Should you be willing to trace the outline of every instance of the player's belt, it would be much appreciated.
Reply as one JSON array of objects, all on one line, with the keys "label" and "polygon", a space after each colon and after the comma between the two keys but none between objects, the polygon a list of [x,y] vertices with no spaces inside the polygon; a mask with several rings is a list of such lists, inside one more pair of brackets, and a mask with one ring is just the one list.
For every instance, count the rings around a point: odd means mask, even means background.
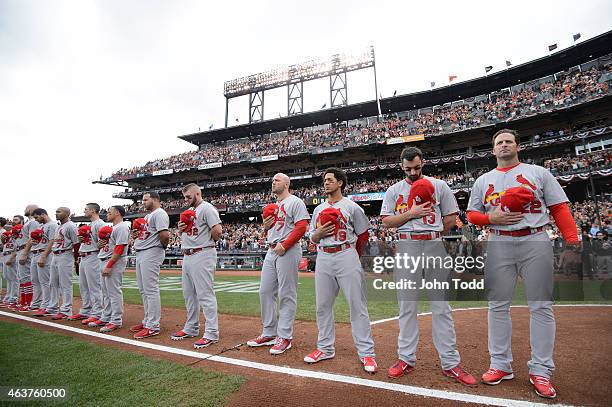
[{"label": "player's belt", "polygon": [[518,237],[527,236],[533,234],[538,233],[544,230],[544,227],[540,227],[536,228],[526,228],[513,231],[508,231],[492,229],[493,232],[498,235],[507,236]]},{"label": "player's belt", "polygon": [[16,249],[16,251],[20,251],[24,249],[25,247],[25,245],[20,245],[22,246],[18,246]]},{"label": "player's belt", "polygon": [[40,249],[36,250],[32,250],[31,253],[34,254],[42,253],[45,249]]},{"label": "player's belt", "polygon": [[189,256],[204,250],[205,249],[209,248],[213,248],[216,246],[212,245],[209,245],[211,246],[207,246],[198,248],[188,249],[184,249],[182,252],[183,255],[185,255]]},{"label": "player's belt", "polygon": [[73,249],[60,249],[62,250],[53,251],[54,256],[55,255],[59,255],[64,253],[67,252],[71,251]]},{"label": "player's belt", "polygon": [[81,252],[79,253],[79,257],[86,257],[93,254],[97,254],[100,252],[98,251],[89,251],[87,252]]},{"label": "player's belt", "polygon": [[147,248],[141,249],[135,249],[135,251],[136,253],[148,250],[154,248],[159,247],[163,247],[161,246],[152,246]]},{"label": "player's belt", "polygon": [[402,240],[433,240],[441,237],[441,233],[436,231],[432,232],[420,233],[400,233],[398,237]]},{"label": "player's belt", "polygon": [[350,243],[345,243],[337,246],[325,247],[320,247],[321,250],[326,253],[336,253],[347,249],[351,247]]}]

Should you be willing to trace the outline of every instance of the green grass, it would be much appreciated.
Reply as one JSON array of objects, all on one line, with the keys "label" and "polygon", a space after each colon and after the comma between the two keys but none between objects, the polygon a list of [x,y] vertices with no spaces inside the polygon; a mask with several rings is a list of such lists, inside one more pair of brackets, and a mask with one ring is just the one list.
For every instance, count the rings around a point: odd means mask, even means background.
[{"label": "green grass", "polygon": [[[238,390],[243,382],[242,378],[185,366],[172,362],[152,359],[135,353],[95,345],[70,337],[41,331],[13,323],[0,322],[0,386],[31,387],[37,386],[66,388],[68,397],[62,404],[74,406],[95,406],[102,405],[125,406],[220,406],[225,404],[230,394]],[[49,401],[29,402],[14,405],[49,405]]]},{"label": "green grass", "polygon": [[[603,296],[600,292],[602,281],[585,281],[580,284],[569,282],[560,282],[555,284],[555,293],[556,303],[612,303],[610,295]],[[220,313],[251,316],[260,316],[259,296],[257,293],[237,293],[217,292],[218,309]],[[368,294],[369,301],[368,306],[371,320],[377,320],[397,316],[399,309],[395,291],[381,291],[372,289],[372,279],[368,278],[369,287]],[[298,286],[298,305],[296,316],[298,320],[312,321],[316,320],[314,277],[301,277]],[[463,292],[461,299],[450,300],[451,308],[486,307],[487,303],[481,290],[474,292]],[[161,291],[162,306],[174,308],[184,309],[184,301],[181,291]],[[334,307],[336,322],[349,322],[348,306],[341,290]],[[139,304],[143,303],[137,289],[124,289],[124,300],[128,303]],[[522,283],[519,281],[516,288],[513,304],[518,305],[527,305]],[[259,281],[259,277],[231,276],[217,276],[215,281]],[[424,296],[419,305],[419,312],[426,312],[430,310],[429,302]],[[389,280],[391,275],[381,275],[382,279]],[[75,285],[75,295],[79,290]]]}]

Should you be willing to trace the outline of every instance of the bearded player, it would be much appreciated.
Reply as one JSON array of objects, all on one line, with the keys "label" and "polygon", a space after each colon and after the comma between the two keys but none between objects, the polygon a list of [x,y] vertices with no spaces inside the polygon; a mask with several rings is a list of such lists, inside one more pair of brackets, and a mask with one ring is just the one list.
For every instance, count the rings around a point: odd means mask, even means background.
[{"label": "bearded player", "polygon": [[80,226],[77,233],[80,244],[79,251],[79,288],[81,299],[81,307],[78,313],[71,316],[67,319],[73,321],[82,320],[81,324],[86,325],[97,320],[101,317],[102,311],[101,270],[101,263],[98,258],[99,251],[98,244],[98,236],[99,230],[106,224],[100,218],[99,214],[100,210],[100,205],[96,203],[87,203],[84,209],[84,214],[89,220],[91,224]]},{"label": "bearded player", "polygon": [[219,341],[217,302],[214,290],[214,277],[217,259],[216,244],[222,233],[221,221],[217,209],[211,204],[203,200],[200,187],[195,184],[187,184],[182,191],[185,201],[191,208],[182,214],[178,226],[181,231],[181,248],[183,253],[182,276],[182,285],[187,313],[187,318],[183,329],[170,335],[172,340],[181,340],[198,336],[200,328],[200,320],[199,309],[203,310],[205,321],[204,336],[193,344],[195,349],[205,348]]},{"label": "bearded player", "polygon": [[136,275],[138,287],[142,297],[144,308],[144,317],[141,323],[130,328],[131,332],[135,333],[134,339],[142,339],[158,335],[160,331],[161,308],[159,282],[160,269],[165,257],[165,249],[169,242],[169,217],[165,210],[161,208],[160,197],[157,192],[148,192],[143,195],[143,202],[145,210],[149,212],[144,218],[136,219],[133,223],[132,233],[134,238],[134,248],[136,252]]},{"label": "bearded player", "polygon": [[530,331],[531,359],[528,363],[530,381],[539,397],[556,398],[556,390],[550,380],[554,369],[553,354],[556,327],[552,306],[553,276],[553,249],[544,227],[550,222],[549,211],[567,243],[573,245],[580,245],[574,220],[567,203],[568,199],[560,184],[549,171],[542,167],[519,162],[519,135],[515,130],[501,129],[492,137],[493,152],[497,160],[497,168],[479,177],[472,188],[468,209],[468,219],[472,224],[491,227],[491,234],[488,242],[485,272],[488,300],[488,345],[490,356],[490,369],[481,377],[484,383],[494,385],[513,378],[511,343],[512,328],[510,316],[510,306],[518,276],[522,275],[530,313]]},{"label": "bearded player", "polygon": [[[397,254],[402,256],[443,259],[448,256],[440,235],[454,226],[459,209],[455,198],[449,186],[442,180],[424,176],[422,172],[424,162],[421,150],[415,147],[408,147],[403,150],[400,156],[400,164],[407,177],[391,186],[386,192],[381,209],[382,224],[388,228],[397,228],[400,240],[396,244]],[[451,308],[443,290],[427,290],[432,312],[432,337],[439,357],[443,375],[450,377],[467,386],[477,385],[476,379],[461,367]],[[397,290],[399,309],[398,361],[388,369],[388,377],[397,378],[414,370],[417,361],[416,354],[419,336],[417,313],[420,296],[419,289]],[[397,264],[393,275],[397,282],[412,280],[419,288],[422,281],[449,281],[452,269],[424,262],[418,269],[400,268]]]}]

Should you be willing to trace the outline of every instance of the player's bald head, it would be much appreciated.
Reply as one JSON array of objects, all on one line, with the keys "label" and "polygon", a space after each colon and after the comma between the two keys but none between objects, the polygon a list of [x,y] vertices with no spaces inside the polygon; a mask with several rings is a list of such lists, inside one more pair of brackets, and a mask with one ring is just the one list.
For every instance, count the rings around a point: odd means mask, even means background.
[{"label": "player's bald head", "polygon": [[276,194],[280,194],[289,189],[290,183],[290,179],[286,174],[282,173],[278,173],[273,176],[272,181],[272,192]]},{"label": "player's bald head", "polygon": [[29,204],[31,205],[27,205],[24,211],[24,215],[27,216],[31,216],[33,215],[33,211],[37,209],[38,207],[38,206],[34,204]]},{"label": "player's bald head", "polygon": [[56,211],[56,218],[57,220],[62,221],[69,218],[70,214],[71,213],[69,208],[65,207],[58,207]]},{"label": "player's bald head", "polygon": [[188,193],[200,193],[201,195],[201,190],[199,186],[198,185],[194,183],[190,183],[190,184],[185,185],[182,190],[183,194]]}]

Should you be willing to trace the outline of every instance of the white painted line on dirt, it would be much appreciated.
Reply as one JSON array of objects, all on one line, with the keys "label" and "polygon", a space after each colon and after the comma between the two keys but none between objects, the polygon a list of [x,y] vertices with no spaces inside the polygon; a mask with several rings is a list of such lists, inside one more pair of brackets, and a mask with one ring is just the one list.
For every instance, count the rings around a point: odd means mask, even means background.
[{"label": "white painted line on dirt", "polygon": [[293,368],[219,356],[212,356],[208,354],[151,343],[109,335],[70,326],[33,318],[23,315],[0,311],[0,315],[7,317],[26,321],[67,331],[147,349],[190,357],[197,359],[207,358],[211,361],[270,372],[347,384],[356,385],[419,396],[494,406],[501,406],[524,407],[539,406],[543,407],[558,406],[563,407],[567,405],[536,403],[529,401],[500,398],[425,388],[343,375],[302,369]]},{"label": "white painted line on dirt", "polygon": [[[612,307],[612,304],[556,304],[552,307]],[[370,321],[370,325],[374,325],[387,322],[398,320],[400,316],[395,316],[397,317],[392,317],[374,321]],[[453,309],[452,312],[462,311],[481,310],[485,310],[489,308],[485,307],[473,307],[471,308],[461,308]],[[514,305],[510,308],[528,308],[528,305]],[[418,313],[417,316],[421,316],[430,315],[432,312],[425,312],[421,313]]]}]

